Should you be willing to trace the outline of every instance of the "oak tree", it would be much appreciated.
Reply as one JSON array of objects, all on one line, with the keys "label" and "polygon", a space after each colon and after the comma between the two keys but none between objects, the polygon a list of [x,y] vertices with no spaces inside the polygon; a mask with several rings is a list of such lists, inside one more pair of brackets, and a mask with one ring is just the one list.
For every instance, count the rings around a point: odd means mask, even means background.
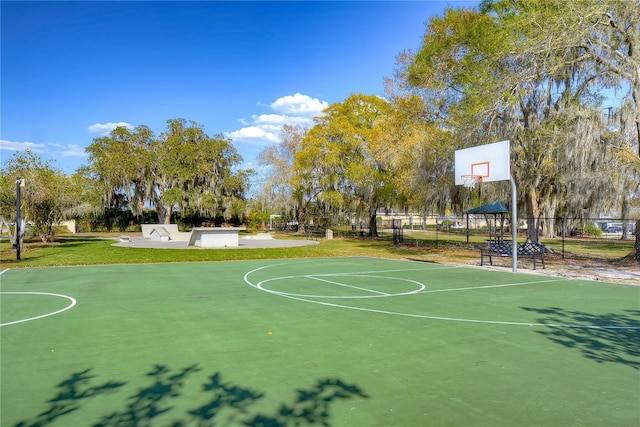
[{"label": "oak tree", "polygon": [[242,159],[228,139],[220,135],[211,137],[205,133],[202,125],[182,119],[167,120],[167,129],[157,137],[147,126],[139,126],[132,130],[122,127],[114,129],[109,136],[96,138],[88,148],[90,165],[87,170],[102,184],[106,206],[116,194],[124,194],[133,213],[140,213],[144,207],[153,207],[157,214],[159,223],[170,223],[172,215],[176,209],[183,213],[195,212],[211,218],[221,217],[225,220],[242,216],[245,211],[245,194],[248,188],[248,178],[251,172],[237,169]]},{"label": "oak tree", "polygon": [[56,227],[64,220],[76,219],[89,212],[92,208],[84,197],[86,189],[80,176],[68,176],[55,167],[51,161],[45,162],[36,154],[28,150],[23,152],[18,152],[5,162],[0,173],[0,215],[7,220],[15,221],[17,196],[15,183],[18,178],[24,181],[24,187],[20,188],[21,198],[21,216],[24,222],[30,224],[30,231],[37,236],[44,242],[50,242],[54,240]]},{"label": "oak tree", "polygon": [[390,148],[377,128],[389,107],[387,101],[379,97],[360,94],[353,94],[343,102],[333,104],[326,109],[323,115],[315,119],[315,124],[304,139],[301,150],[295,156],[295,166],[298,172],[297,184],[301,185],[311,194],[317,193],[318,201],[329,205],[335,210],[343,210],[353,221],[361,215],[366,218],[370,236],[378,237],[376,218],[377,209],[384,206],[395,194],[390,177],[392,173],[388,156]]}]

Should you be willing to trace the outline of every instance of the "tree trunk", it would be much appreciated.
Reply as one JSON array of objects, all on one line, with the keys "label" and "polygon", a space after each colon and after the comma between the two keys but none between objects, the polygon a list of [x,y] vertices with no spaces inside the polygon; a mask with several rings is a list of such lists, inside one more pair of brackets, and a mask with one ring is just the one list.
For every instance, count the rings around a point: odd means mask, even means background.
[{"label": "tree trunk", "polygon": [[640,79],[638,73],[634,73],[635,78],[633,82],[632,93],[632,98],[636,107],[635,112],[635,116],[636,136],[638,144],[638,155],[640,158],[640,108],[637,107],[640,105]]},{"label": "tree trunk", "polygon": [[166,215],[164,219],[164,224],[170,224],[171,222],[172,213],[173,209],[170,205],[166,211]]},{"label": "tree trunk", "polygon": [[160,203],[156,203],[156,212],[158,220],[158,224],[167,224],[170,222],[167,222],[167,218],[171,218],[170,217],[167,213],[165,208]]},{"label": "tree trunk", "polygon": [[548,238],[556,238],[556,223],[555,219],[557,210],[558,203],[559,203],[557,195],[555,191],[550,192],[541,209],[544,216],[542,220],[543,229],[542,230],[542,236]]},{"label": "tree trunk", "polygon": [[628,223],[629,207],[629,201],[627,193],[623,191],[621,207],[622,225],[622,231],[621,240],[628,240],[629,221]]},{"label": "tree trunk", "polygon": [[369,213],[369,236],[372,237],[380,237],[378,236],[377,227],[377,208],[376,206],[373,202],[370,206]]},{"label": "tree trunk", "polygon": [[544,231],[544,237],[550,238],[554,238],[556,237],[555,220],[553,217],[545,217],[544,222],[543,233]]},{"label": "tree trunk", "polygon": [[541,220],[542,224],[542,236],[546,238],[555,238],[556,236],[555,214],[555,210],[551,207],[546,207],[543,211],[544,218]]},{"label": "tree trunk", "polygon": [[297,233],[300,234],[306,234],[306,203],[303,201],[299,203],[298,204],[296,208],[296,218],[298,225],[298,229]]},{"label": "tree trunk", "polygon": [[536,190],[533,187],[530,191],[525,194],[525,200],[527,219],[527,239],[534,243],[539,243],[539,207]]},{"label": "tree trunk", "polygon": [[55,227],[51,222],[48,226],[47,238],[47,242],[49,243],[53,243],[55,239]]}]

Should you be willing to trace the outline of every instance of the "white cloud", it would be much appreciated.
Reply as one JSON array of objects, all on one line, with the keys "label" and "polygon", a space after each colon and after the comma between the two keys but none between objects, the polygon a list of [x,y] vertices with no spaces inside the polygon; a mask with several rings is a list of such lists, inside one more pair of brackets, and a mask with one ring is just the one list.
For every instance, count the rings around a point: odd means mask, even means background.
[{"label": "white cloud", "polygon": [[284,96],[273,102],[270,106],[274,111],[290,115],[300,115],[310,117],[318,116],[321,112],[329,106],[327,102],[298,93],[297,94]]},{"label": "white cloud", "polygon": [[278,135],[261,127],[255,126],[248,126],[250,127],[245,127],[227,134],[228,137],[235,141],[259,145],[266,145],[278,143],[279,139]]},{"label": "white cloud", "polygon": [[[72,167],[69,165],[75,165],[77,161],[72,159],[86,159],[88,156],[83,147],[77,144],[61,144],[48,142],[44,143],[22,142],[1,139],[0,142],[0,150],[4,151],[19,152],[23,152],[29,150],[40,158],[45,161],[53,161],[56,167],[61,164],[67,167],[66,173],[72,173],[77,166]],[[3,155],[0,157],[3,161],[9,156]]]},{"label": "white cloud", "polygon": [[258,170],[263,167],[260,163],[256,162],[245,162],[241,167],[241,169],[245,170],[248,169]]},{"label": "white cloud", "polygon": [[4,140],[0,140],[0,150],[17,151],[23,151],[30,150],[35,153],[40,153],[45,151],[46,144],[42,143],[22,142],[11,141],[2,139]]},{"label": "white cloud", "polygon": [[298,124],[310,126],[313,124],[312,118],[306,117],[299,117],[286,115],[272,114],[263,114],[258,116],[256,115],[252,116],[253,121],[254,119],[254,124],[276,124],[281,126],[285,124]]},{"label": "white cloud", "polygon": [[58,144],[49,144],[56,148],[56,154],[61,157],[87,157],[87,153],[86,153],[84,148],[76,144],[64,144],[66,145]]},{"label": "white cloud", "polygon": [[[268,106],[276,113],[255,114],[251,116],[251,120],[241,119],[239,121],[244,127],[238,130],[227,133],[224,135],[236,142],[241,142],[254,145],[265,146],[279,143],[282,126],[286,124],[295,125],[300,125],[310,127],[313,125],[313,117],[320,115],[324,109],[328,107],[328,103],[299,93],[281,97]],[[258,106],[265,107],[264,103],[258,103]]]},{"label": "white cloud", "polygon": [[116,122],[118,123],[110,122],[105,123],[95,123],[89,126],[87,130],[91,133],[97,133],[101,136],[106,136],[113,130],[117,127],[125,127],[130,130],[134,129],[134,126],[126,122]]}]

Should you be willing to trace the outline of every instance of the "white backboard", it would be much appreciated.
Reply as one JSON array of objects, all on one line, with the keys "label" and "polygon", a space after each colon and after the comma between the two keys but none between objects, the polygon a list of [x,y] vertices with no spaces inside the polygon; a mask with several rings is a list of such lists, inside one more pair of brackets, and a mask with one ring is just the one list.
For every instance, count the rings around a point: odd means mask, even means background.
[{"label": "white backboard", "polygon": [[461,177],[467,175],[481,176],[480,182],[486,182],[510,180],[510,141],[504,141],[458,150],[455,153],[455,185],[463,185],[464,181]]}]

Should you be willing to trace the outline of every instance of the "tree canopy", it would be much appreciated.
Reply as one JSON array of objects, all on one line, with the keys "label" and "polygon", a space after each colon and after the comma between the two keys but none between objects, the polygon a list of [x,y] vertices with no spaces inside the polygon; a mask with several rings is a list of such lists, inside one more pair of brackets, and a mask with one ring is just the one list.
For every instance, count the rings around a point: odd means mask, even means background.
[{"label": "tree canopy", "polygon": [[[521,191],[521,202],[531,223],[528,228],[532,240],[537,240],[537,217],[555,218],[558,213],[574,217],[611,203],[606,189],[611,187],[611,175],[631,176],[617,153],[630,151],[627,147],[637,146],[637,139],[611,141],[602,108],[602,89],[618,90],[629,86],[628,102],[624,105],[635,112],[631,117],[637,117],[637,71],[640,67],[636,48],[640,8],[630,8],[617,1],[534,2],[505,0],[483,2],[479,10],[449,9],[443,16],[430,19],[418,53],[401,55],[397,79],[403,82],[395,85],[407,92],[420,94],[431,107],[430,113],[452,133],[456,149],[509,138],[512,142],[512,173]],[[626,181],[617,190],[624,193],[632,183]],[[544,229],[553,234],[554,226],[550,222]],[[614,151],[607,141],[612,142],[618,149]]]},{"label": "tree canopy", "polygon": [[53,241],[55,234],[55,228],[62,220],[75,219],[91,211],[91,206],[87,202],[88,197],[82,177],[78,175],[68,176],[57,169],[49,162],[45,162],[37,155],[28,150],[24,152],[16,153],[4,163],[0,175],[0,215],[7,220],[15,220],[16,212],[16,181],[19,177],[25,183],[21,190],[21,216],[24,221],[32,224],[31,228],[40,238],[44,243]]},{"label": "tree canopy", "polygon": [[226,220],[244,215],[245,207],[244,197],[248,187],[248,177],[251,172],[237,169],[242,159],[228,139],[220,135],[213,137],[208,136],[200,124],[182,119],[167,120],[167,129],[157,137],[147,126],[141,125],[132,130],[122,127],[115,128],[109,136],[96,138],[87,149],[90,163],[86,171],[101,184],[105,204],[110,205],[117,195],[124,195],[127,206],[137,213],[147,206],[153,207],[156,211],[159,223],[169,223],[173,212],[179,210],[184,216],[194,212],[209,217],[220,217]]},{"label": "tree canopy", "polygon": [[318,201],[346,211],[346,215],[351,217],[352,221],[363,214],[367,220],[370,235],[377,236],[376,212],[387,201],[391,200],[394,189],[390,177],[392,172],[389,160],[389,147],[385,145],[385,139],[378,127],[388,112],[388,102],[379,97],[353,94],[343,102],[330,105],[323,114],[315,119],[316,123],[303,140],[301,150],[295,154],[295,167],[299,170],[298,180],[303,179],[311,189],[315,187]]}]

